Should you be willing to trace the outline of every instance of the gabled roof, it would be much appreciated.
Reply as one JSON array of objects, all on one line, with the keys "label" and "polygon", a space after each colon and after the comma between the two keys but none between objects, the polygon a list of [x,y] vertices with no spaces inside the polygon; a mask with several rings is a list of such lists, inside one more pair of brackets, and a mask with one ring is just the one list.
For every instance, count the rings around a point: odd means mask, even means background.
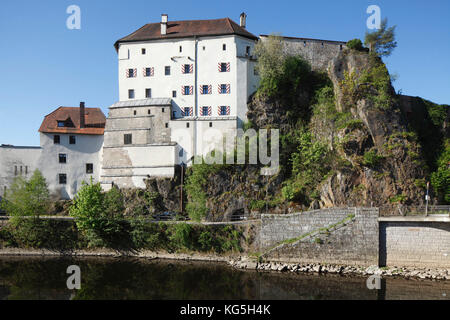
[{"label": "gabled roof", "polygon": [[167,35],[161,35],[161,23],[153,23],[145,25],[136,31],[125,37],[118,40],[114,45],[117,51],[120,43],[127,42],[136,42],[141,41],[193,37],[194,36],[209,36],[232,35],[239,35],[254,40],[258,40],[258,38],[236,23],[228,18],[221,19],[205,20],[168,21],[167,25]]},{"label": "gabled roof", "polygon": [[[45,133],[76,134],[95,135],[103,135],[106,121],[106,118],[100,108],[85,108],[85,128],[80,128],[80,107],[60,107],[45,117],[38,132]],[[67,121],[69,118],[72,122],[74,127],[58,127],[58,121]]]}]

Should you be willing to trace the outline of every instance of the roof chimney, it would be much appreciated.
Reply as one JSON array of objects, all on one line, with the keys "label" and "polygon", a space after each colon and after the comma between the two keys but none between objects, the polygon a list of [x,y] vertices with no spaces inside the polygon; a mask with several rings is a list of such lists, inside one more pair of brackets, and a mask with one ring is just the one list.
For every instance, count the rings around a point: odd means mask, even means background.
[{"label": "roof chimney", "polygon": [[161,17],[161,35],[165,35],[167,34],[167,30],[168,16],[167,14],[162,14]]},{"label": "roof chimney", "polygon": [[85,126],[85,104],[84,102],[80,102],[80,128],[84,128]]},{"label": "roof chimney", "polygon": [[247,16],[244,11],[242,14],[241,12],[240,19],[240,26],[244,28],[246,28],[246,18]]}]

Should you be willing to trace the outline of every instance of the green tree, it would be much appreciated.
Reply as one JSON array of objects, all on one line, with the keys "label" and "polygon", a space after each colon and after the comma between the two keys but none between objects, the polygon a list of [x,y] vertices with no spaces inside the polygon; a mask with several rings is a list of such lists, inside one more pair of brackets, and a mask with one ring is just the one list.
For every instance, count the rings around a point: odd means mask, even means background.
[{"label": "green tree", "polygon": [[443,202],[449,205],[450,201],[450,166],[449,168],[450,160],[450,139],[445,140],[444,150],[438,160],[438,167],[436,171],[432,173],[431,182],[433,186],[435,191],[438,195],[440,202]]},{"label": "green tree", "polygon": [[395,40],[395,30],[396,26],[387,27],[387,18],[382,20],[380,27],[377,31],[371,32],[366,32],[365,39],[365,45],[370,48],[370,51],[377,53],[377,55],[381,57],[384,56],[390,56],[395,48],[397,47],[397,43]]},{"label": "green tree", "polygon": [[362,42],[360,39],[355,38],[347,42],[346,45],[349,49],[351,49],[359,51],[363,51],[364,49]]},{"label": "green tree", "polygon": [[83,183],[82,187],[78,192],[69,210],[71,216],[75,217],[77,227],[83,234],[88,241],[90,247],[107,247],[121,252],[128,251],[135,251],[136,247],[133,243],[132,228],[129,220],[125,219],[121,210],[122,203],[120,191],[111,189],[107,194],[103,193],[100,183],[94,183],[92,177],[90,183]]},{"label": "green tree", "polygon": [[267,40],[259,40],[255,47],[255,54],[258,60],[256,67],[256,69],[260,77],[260,87],[259,92],[267,93],[270,97],[276,91],[277,87],[276,81],[283,72],[284,61],[286,56],[283,49],[284,47],[282,37],[274,34],[269,36]]},{"label": "green tree", "polygon": [[50,205],[50,197],[48,187],[45,179],[39,170],[36,170],[28,181],[22,177],[17,177],[14,181],[10,188],[6,193],[2,202],[2,208],[6,211],[8,215],[17,217],[24,216],[32,216],[39,217],[40,215],[44,215],[48,213]]}]

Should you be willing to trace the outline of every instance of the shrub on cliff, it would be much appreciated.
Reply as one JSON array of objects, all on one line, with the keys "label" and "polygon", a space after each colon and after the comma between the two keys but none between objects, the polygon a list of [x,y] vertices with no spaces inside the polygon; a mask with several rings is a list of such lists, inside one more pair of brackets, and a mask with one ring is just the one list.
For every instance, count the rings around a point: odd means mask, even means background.
[{"label": "shrub on cliff", "polygon": [[359,39],[352,39],[347,42],[346,45],[349,49],[351,49],[359,51],[364,51],[365,48],[364,47],[361,40]]},{"label": "shrub on cliff", "polygon": [[450,204],[450,170],[449,166],[450,162],[450,139],[446,139],[444,149],[437,162],[438,162],[438,167],[436,171],[432,173],[431,178],[431,182],[433,186],[435,191],[437,194],[440,201],[446,204]]}]

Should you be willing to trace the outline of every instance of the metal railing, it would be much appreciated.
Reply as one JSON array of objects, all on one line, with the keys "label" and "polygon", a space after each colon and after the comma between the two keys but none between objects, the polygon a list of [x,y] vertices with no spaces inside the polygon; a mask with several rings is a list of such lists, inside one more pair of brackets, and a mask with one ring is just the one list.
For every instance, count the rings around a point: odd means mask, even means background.
[{"label": "metal railing", "polygon": [[395,205],[389,205],[387,206],[380,206],[380,216],[434,216],[438,215],[445,216],[450,216],[450,205],[429,205],[427,206],[423,205],[417,206]]}]

